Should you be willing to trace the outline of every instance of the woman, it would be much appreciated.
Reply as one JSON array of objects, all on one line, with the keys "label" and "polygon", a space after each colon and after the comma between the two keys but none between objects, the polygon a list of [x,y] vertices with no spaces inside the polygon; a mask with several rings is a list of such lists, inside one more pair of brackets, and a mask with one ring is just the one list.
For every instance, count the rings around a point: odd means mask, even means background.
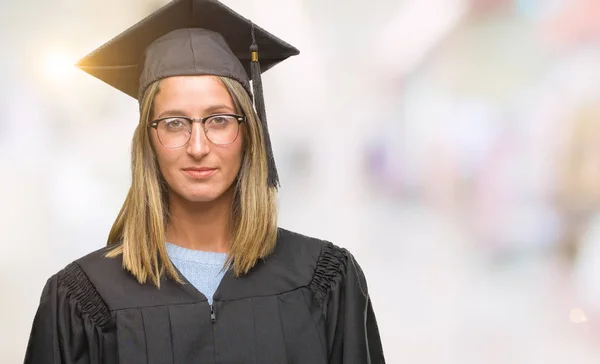
[{"label": "woman", "polygon": [[[25,362],[37,363],[384,363],[381,343],[363,272],[349,252],[334,245],[277,228],[275,197],[278,183],[266,125],[257,52],[260,43],[262,64],[267,68],[299,52],[214,0],[176,0],[123,33],[80,62],[79,67],[132,96],[140,99],[140,122],[132,141],[132,187],[110,233],[107,246],[72,263],[48,280],[34,321]],[[254,93],[250,88],[248,73],[253,81]],[[252,96],[259,114],[253,110]]]}]

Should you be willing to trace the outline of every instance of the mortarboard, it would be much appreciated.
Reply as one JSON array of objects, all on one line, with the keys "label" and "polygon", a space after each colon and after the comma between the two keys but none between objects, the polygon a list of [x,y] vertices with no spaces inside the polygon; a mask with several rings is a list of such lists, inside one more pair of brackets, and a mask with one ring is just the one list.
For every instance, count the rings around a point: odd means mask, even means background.
[{"label": "mortarboard", "polygon": [[255,107],[262,124],[269,167],[268,185],[277,187],[279,183],[268,132],[261,78],[261,73],[290,57],[300,53],[297,49],[259,27],[216,0],[174,0],[123,32],[79,61],[77,67],[134,98],[141,99],[145,90],[152,82],[166,77],[185,75],[212,75],[228,77],[240,82],[254,101]]}]

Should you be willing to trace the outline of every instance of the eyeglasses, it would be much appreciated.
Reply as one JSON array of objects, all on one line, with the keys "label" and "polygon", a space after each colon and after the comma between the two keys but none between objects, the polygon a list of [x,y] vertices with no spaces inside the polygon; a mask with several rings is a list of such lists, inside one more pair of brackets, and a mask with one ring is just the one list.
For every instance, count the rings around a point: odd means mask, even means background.
[{"label": "eyeglasses", "polygon": [[193,122],[197,121],[203,124],[206,137],[213,143],[219,145],[225,145],[233,143],[237,139],[239,132],[239,123],[246,121],[246,117],[241,115],[231,114],[216,114],[201,118],[192,118],[180,116],[174,116],[157,119],[150,123],[150,127],[156,129],[159,141],[165,148],[177,148],[185,146],[191,140]]}]

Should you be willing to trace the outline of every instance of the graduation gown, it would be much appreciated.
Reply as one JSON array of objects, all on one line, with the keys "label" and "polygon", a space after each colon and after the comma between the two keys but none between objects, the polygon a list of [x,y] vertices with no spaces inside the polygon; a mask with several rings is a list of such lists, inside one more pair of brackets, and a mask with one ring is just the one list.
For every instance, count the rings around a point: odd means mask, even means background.
[{"label": "graduation gown", "polygon": [[247,275],[237,278],[228,270],[214,296],[213,306],[209,304],[205,296],[187,282],[182,285],[165,276],[159,289],[150,284],[139,284],[133,276],[122,268],[122,258],[105,259],[106,247],[77,260],[50,278],[45,286],[33,324],[25,358],[25,364],[96,364],[103,363],[142,364],[179,364],[183,363],[224,364],[236,363],[253,364],[297,363],[302,364],[364,364],[385,362],[376,321],[363,272],[349,252],[331,243],[279,229],[275,252],[255,266]]}]

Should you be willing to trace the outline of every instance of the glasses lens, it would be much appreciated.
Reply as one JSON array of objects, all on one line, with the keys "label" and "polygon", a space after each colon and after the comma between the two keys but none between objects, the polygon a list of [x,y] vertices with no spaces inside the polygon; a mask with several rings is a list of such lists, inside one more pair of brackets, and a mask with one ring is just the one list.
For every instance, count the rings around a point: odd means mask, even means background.
[{"label": "glasses lens", "polygon": [[171,148],[175,148],[183,146],[189,141],[191,133],[191,124],[189,120],[181,118],[168,118],[160,121],[157,128],[158,136],[161,143],[166,147]]},{"label": "glasses lens", "polygon": [[237,118],[233,116],[221,115],[216,115],[206,120],[205,124],[206,134],[207,138],[214,144],[229,144],[234,142],[237,138],[239,130],[239,124]]}]

